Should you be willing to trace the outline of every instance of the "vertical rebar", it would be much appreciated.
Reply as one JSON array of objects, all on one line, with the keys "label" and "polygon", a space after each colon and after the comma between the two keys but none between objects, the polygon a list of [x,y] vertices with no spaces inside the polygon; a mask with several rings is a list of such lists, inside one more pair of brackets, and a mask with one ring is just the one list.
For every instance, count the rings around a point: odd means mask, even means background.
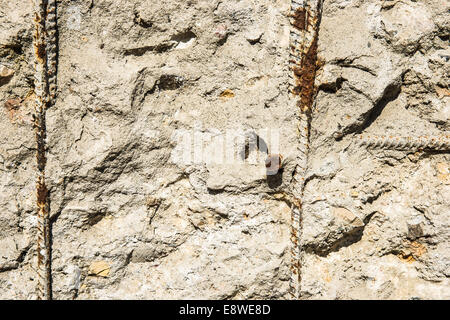
[{"label": "vertical rebar", "polygon": [[291,276],[289,288],[289,293],[293,299],[298,299],[300,294],[301,270],[300,240],[302,227],[302,205],[301,200],[303,196],[304,184],[308,158],[309,146],[309,138],[312,107],[316,90],[314,83],[318,65],[317,60],[318,35],[322,11],[323,0],[291,0],[290,25],[290,57],[289,61],[290,71],[290,88],[291,100],[295,102],[298,112],[298,125],[299,145],[296,160],[296,168],[294,172],[293,181],[291,190],[293,201],[291,220]]},{"label": "vertical rebar", "polygon": [[46,111],[54,102],[54,94],[56,91],[56,0],[34,0],[34,26],[33,43],[35,60],[34,64],[35,72],[34,76],[35,94],[34,129],[35,130],[36,144],[37,178],[36,184],[37,200],[37,238],[36,242],[37,264],[37,274],[38,280],[36,289],[37,299],[42,300],[43,299],[48,300],[52,299],[51,278],[51,241],[49,211],[49,195],[45,179],[45,171],[47,159],[46,154],[47,150],[46,143],[47,134],[46,129]]}]

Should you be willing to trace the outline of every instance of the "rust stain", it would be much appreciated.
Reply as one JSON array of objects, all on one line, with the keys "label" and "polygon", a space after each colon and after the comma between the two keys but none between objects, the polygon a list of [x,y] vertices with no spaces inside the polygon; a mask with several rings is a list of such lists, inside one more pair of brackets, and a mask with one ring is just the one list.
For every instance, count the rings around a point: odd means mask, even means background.
[{"label": "rust stain", "polygon": [[22,100],[18,98],[12,98],[5,101],[4,106],[7,112],[9,120],[12,122],[15,122],[15,119],[17,115],[20,111],[19,110],[22,106]]},{"label": "rust stain", "polygon": [[39,43],[35,48],[35,53],[39,63],[42,64],[44,64],[46,59],[46,48],[45,44],[41,43]]},{"label": "rust stain", "polygon": [[302,31],[306,29],[309,21],[309,15],[305,9],[300,7],[294,12],[294,13],[292,16],[294,20],[292,24],[297,29]]},{"label": "rust stain", "polygon": [[416,261],[412,255],[398,254],[397,257],[404,262],[408,263],[412,263]]},{"label": "rust stain", "polygon": [[35,55],[39,64],[44,64],[46,59],[46,47],[44,43],[40,42],[44,37],[44,36],[40,30],[39,26],[40,26],[42,21],[42,17],[37,13],[35,13],[35,27],[34,40],[35,46],[34,44]]},{"label": "rust stain", "polygon": [[39,179],[39,180],[37,184],[37,202],[39,207],[41,208],[47,204],[48,194],[48,190],[45,183],[42,179]]},{"label": "rust stain", "polygon": [[427,250],[425,246],[421,243],[417,241],[408,242],[405,245],[406,248],[401,250],[398,254],[397,252],[397,257],[404,262],[408,263],[412,263],[414,262],[424,254],[428,251]]},{"label": "rust stain", "polygon": [[437,95],[439,99],[443,99],[441,98],[448,96],[446,97],[450,96],[450,90],[445,88],[440,88],[442,87],[435,86],[435,90]]},{"label": "rust stain", "polygon": [[294,73],[296,82],[296,85],[293,90],[293,94],[299,96],[300,98],[298,102],[298,105],[302,112],[309,112],[311,109],[316,91],[314,84],[317,70],[318,70],[317,56],[318,42],[318,36],[316,31],[311,45],[308,49],[306,53],[302,58],[301,65],[293,68]]},{"label": "rust stain", "polygon": [[419,257],[423,255],[423,254],[427,252],[427,250],[425,246],[421,243],[417,241],[412,241],[410,245],[410,249],[411,251],[414,256]]},{"label": "rust stain", "polygon": [[40,23],[41,22],[41,18],[39,14],[37,13],[35,13],[35,17],[34,20],[36,23]]},{"label": "rust stain", "polygon": [[32,89],[24,98],[18,97],[10,97],[5,101],[3,105],[5,109],[7,115],[11,123],[16,124],[28,124],[32,123],[32,118],[30,109],[30,104],[34,102],[34,95]]},{"label": "rust stain", "polygon": [[227,89],[223,91],[220,95],[221,98],[231,98],[235,97],[235,93],[231,90],[229,89]]},{"label": "rust stain", "polygon": [[5,101],[4,105],[7,110],[11,112],[12,111],[19,109],[21,106],[21,100],[16,98],[11,98],[13,99],[7,99],[9,100]]}]

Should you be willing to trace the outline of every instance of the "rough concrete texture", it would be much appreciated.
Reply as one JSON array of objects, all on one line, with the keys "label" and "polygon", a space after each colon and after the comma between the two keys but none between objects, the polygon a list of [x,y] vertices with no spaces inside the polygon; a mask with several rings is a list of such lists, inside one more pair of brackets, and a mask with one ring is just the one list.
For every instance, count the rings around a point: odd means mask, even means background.
[{"label": "rough concrete texture", "polygon": [[[80,0],[58,2],[59,51],[57,104],[47,112],[48,158],[46,172],[51,201],[53,294],[55,299],[286,299],[289,279],[289,229],[291,210],[283,195],[291,182],[297,142],[297,110],[288,97],[289,0],[217,0],[161,1]],[[316,78],[318,90],[312,116],[310,149],[303,207],[301,299],[450,299],[450,257],[449,239],[450,187],[449,152],[368,150],[353,143],[354,134],[437,135],[450,132],[450,51],[448,46],[450,27],[450,3],[436,0],[425,1],[325,0],[319,38],[319,56],[322,65]],[[32,6],[30,1],[0,1],[0,299],[35,299],[36,274],[34,270],[35,242],[35,142],[32,124],[33,100]],[[283,155],[284,173],[274,181],[266,178],[264,159],[252,152],[256,162],[222,165],[211,163],[181,163],[173,160],[179,142],[176,135],[184,129],[204,139],[204,149],[211,153],[221,148],[220,137],[237,128],[257,132],[271,147],[270,132],[279,130],[279,152]]]}]

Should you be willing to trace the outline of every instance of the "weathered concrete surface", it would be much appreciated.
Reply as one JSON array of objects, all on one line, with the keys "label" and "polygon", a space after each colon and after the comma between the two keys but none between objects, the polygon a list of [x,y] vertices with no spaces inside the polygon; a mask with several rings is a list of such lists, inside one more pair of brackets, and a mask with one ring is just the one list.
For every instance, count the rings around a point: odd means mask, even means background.
[{"label": "weathered concrete surface", "polygon": [[[289,0],[93,1],[59,2],[59,44],[58,95],[55,107],[47,112],[48,150],[47,178],[51,194],[51,212],[53,224],[53,290],[55,299],[255,298],[288,299],[290,209],[282,195],[291,182],[297,139],[297,111],[288,104]],[[438,1],[325,1],[319,40],[319,55],[323,65],[316,79],[318,90],[312,119],[311,148],[303,209],[301,297],[308,299],[373,299],[450,298],[449,265],[450,157],[448,153],[384,151],[368,151],[352,143],[354,133],[437,134],[449,131],[449,5]],[[32,125],[32,88],[31,1],[0,2],[0,298],[34,299],[35,153]],[[253,150],[254,164],[176,163],[179,133],[186,130],[204,138],[207,155],[218,151],[227,129],[258,132],[272,150],[271,132],[277,130],[285,167],[282,177],[268,181],[265,176],[264,156]]]},{"label": "weathered concrete surface", "polygon": [[387,1],[383,3],[372,1],[326,1],[322,21],[319,47],[325,64],[322,75],[317,79],[317,85],[322,87],[316,99],[316,108],[312,125],[312,143],[304,209],[304,258],[302,292],[303,298],[354,299],[367,298],[371,299],[448,298],[450,294],[449,281],[449,234],[448,223],[450,208],[448,172],[449,153],[438,153],[365,150],[351,143],[353,134],[363,132],[376,134],[411,135],[430,135],[448,132],[450,112],[448,91],[449,81],[448,18],[447,7],[436,1]]}]

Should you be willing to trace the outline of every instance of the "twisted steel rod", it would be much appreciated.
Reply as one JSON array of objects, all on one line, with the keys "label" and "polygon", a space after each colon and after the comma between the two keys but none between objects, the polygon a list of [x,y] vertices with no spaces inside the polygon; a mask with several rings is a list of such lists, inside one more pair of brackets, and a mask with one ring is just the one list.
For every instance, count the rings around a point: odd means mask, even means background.
[{"label": "twisted steel rod", "polygon": [[356,139],[359,145],[374,149],[410,150],[428,149],[439,150],[450,150],[450,134],[445,135],[435,136],[401,136],[383,135],[379,136],[373,135],[360,135],[356,137]]},{"label": "twisted steel rod", "polygon": [[322,12],[323,0],[292,0],[290,12],[290,48],[289,65],[290,69],[289,86],[291,97],[298,109],[298,127],[299,143],[293,180],[291,187],[292,200],[291,227],[291,234],[290,238],[291,244],[291,276],[289,284],[289,293],[292,298],[297,300],[300,296],[301,268],[300,241],[302,226],[302,206],[301,199],[303,195],[305,176],[307,166],[309,146],[309,138],[312,108],[315,92],[314,82],[317,68],[317,57],[318,35]]},{"label": "twisted steel rod", "polygon": [[51,247],[48,191],[45,180],[45,169],[47,160],[46,155],[46,140],[47,136],[46,127],[46,110],[53,105],[56,92],[56,56],[57,52],[56,43],[56,0],[34,0],[34,26],[33,43],[35,60],[34,63],[35,74],[34,72],[35,98],[34,126],[37,149],[36,153],[37,167],[38,171],[36,184],[37,198],[37,237],[36,242],[37,264],[36,268],[38,280],[36,288],[37,299],[41,300],[43,299],[48,300],[52,299],[51,278]]}]

